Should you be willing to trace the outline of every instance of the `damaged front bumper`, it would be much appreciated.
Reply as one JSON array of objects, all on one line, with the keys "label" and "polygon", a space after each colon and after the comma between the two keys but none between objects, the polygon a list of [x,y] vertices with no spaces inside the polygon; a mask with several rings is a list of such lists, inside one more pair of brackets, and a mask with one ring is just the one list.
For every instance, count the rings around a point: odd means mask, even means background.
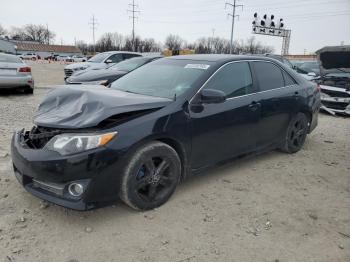
[{"label": "damaged front bumper", "polygon": [[[104,202],[114,201],[118,199],[119,178],[117,170],[121,169],[118,153],[107,148],[102,148],[68,156],[62,156],[56,152],[50,151],[43,148],[30,148],[24,140],[25,130],[14,133],[11,145],[12,157],[14,172],[17,179],[24,188],[32,194],[40,198],[58,205],[77,210],[87,210],[102,206]],[[82,192],[80,195],[73,194],[71,189],[74,184],[80,184]]]},{"label": "damaged front bumper", "polygon": [[343,88],[334,87],[330,86],[325,86],[321,85],[321,110],[325,111],[333,115],[339,114],[346,115],[350,115],[350,92]]}]

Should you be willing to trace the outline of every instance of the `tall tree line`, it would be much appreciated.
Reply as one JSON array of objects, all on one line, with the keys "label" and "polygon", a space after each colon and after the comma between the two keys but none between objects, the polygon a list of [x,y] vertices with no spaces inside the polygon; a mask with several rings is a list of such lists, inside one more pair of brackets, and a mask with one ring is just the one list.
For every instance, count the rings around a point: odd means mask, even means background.
[{"label": "tall tree line", "polygon": [[[134,42],[131,35],[125,36],[121,34],[108,32],[103,34],[96,43],[95,48],[96,52],[102,52],[115,50],[145,52],[159,52],[165,48],[172,50],[188,49],[195,50],[195,53],[202,54],[225,54],[230,52],[230,44],[228,39],[217,37],[202,37],[193,42],[188,42],[179,36],[171,34],[166,37],[164,45],[152,38],[141,38],[140,36],[136,36]],[[41,25],[29,24],[22,27],[14,27],[9,30],[7,30],[0,25],[0,36],[8,35],[11,39],[18,40],[36,41],[42,43],[53,43],[56,35],[53,31],[48,30],[47,26]],[[248,53],[252,54],[271,53],[274,51],[273,47],[264,45],[255,39],[255,37],[251,37],[246,40],[235,41],[233,47],[233,53],[238,54]],[[77,41],[76,44],[84,54],[93,53],[94,46],[83,41]]]}]

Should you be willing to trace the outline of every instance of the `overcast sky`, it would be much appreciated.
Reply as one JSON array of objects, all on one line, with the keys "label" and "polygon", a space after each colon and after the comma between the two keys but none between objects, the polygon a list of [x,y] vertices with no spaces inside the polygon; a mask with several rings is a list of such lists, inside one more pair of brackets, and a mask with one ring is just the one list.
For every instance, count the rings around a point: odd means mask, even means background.
[{"label": "overcast sky", "polygon": [[[292,30],[290,54],[299,54],[313,52],[326,45],[340,45],[342,41],[346,44],[350,44],[350,0],[240,0],[236,4],[244,4],[243,12],[239,7],[236,12],[241,16],[235,23],[234,39],[246,39],[251,36],[251,23],[254,12],[258,12],[261,16],[265,14],[274,14],[276,18],[282,17],[285,21],[286,27]],[[56,33],[56,43],[73,44],[75,39],[92,43],[92,33],[88,23],[94,13],[98,21],[98,25],[96,33],[97,38],[106,32],[118,32],[124,34],[131,34],[132,23],[127,12],[128,5],[133,0],[61,0],[57,1],[39,0],[14,1],[0,0],[0,24],[9,30],[13,26],[18,27],[29,23],[40,24],[48,24],[50,29]],[[212,36],[214,31],[215,36],[230,38],[231,22],[226,13],[232,11],[229,7],[225,10],[225,0],[200,0],[182,1],[160,0],[135,0],[139,7],[140,13],[136,25],[135,33],[143,37],[152,37],[159,41],[163,42],[168,34],[177,34],[189,41],[194,41],[202,36]],[[281,52],[282,39],[278,38],[258,35],[257,40],[274,47],[277,54]]]}]

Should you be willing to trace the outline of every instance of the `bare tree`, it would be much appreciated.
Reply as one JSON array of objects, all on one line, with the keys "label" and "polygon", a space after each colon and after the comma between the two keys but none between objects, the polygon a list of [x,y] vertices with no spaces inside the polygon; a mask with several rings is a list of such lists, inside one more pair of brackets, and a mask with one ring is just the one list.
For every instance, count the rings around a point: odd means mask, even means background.
[{"label": "bare tree", "polygon": [[166,38],[165,45],[169,50],[177,50],[181,49],[182,45],[183,45],[184,41],[180,36],[176,35],[173,35],[171,34]]},{"label": "bare tree", "polygon": [[3,27],[2,26],[0,23],[0,37],[2,35],[6,35],[7,34],[7,30]]},{"label": "bare tree", "polygon": [[161,48],[160,47],[155,41],[153,38],[147,38],[142,41],[142,48],[143,46],[142,52],[159,52]]},{"label": "bare tree", "polygon": [[47,27],[43,25],[39,25],[29,24],[23,27],[19,28],[14,27],[11,31],[11,37],[16,40],[36,41],[40,43],[48,43],[55,38],[56,34],[53,32],[47,29]]},{"label": "bare tree", "polygon": [[79,40],[76,42],[76,46],[83,52],[81,53],[87,54],[89,52],[89,48],[87,43],[81,40]]}]

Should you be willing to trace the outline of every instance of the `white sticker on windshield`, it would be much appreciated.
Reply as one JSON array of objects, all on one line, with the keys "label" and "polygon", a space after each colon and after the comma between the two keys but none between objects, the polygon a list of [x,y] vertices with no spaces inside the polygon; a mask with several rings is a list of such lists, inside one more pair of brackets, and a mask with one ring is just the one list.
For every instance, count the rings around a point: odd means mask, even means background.
[{"label": "white sticker on windshield", "polygon": [[187,69],[196,69],[207,70],[210,66],[211,65],[203,64],[188,64],[184,67]]}]

